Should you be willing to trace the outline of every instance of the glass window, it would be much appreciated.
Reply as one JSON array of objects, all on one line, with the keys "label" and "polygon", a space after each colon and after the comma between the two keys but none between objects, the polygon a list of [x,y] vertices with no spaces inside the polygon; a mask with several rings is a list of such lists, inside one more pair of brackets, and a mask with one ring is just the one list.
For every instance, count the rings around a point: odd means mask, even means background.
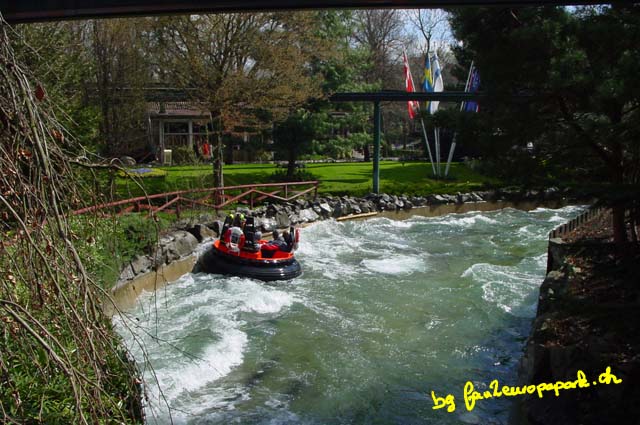
[{"label": "glass window", "polygon": [[185,134],[189,132],[188,127],[188,122],[165,122],[164,125],[164,130],[165,134],[175,134],[180,133]]},{"label": "glass window", "polygon": [[206,124],[198,123],[193,122],[193,132],[197,134],[207,134],[207,128]]}]

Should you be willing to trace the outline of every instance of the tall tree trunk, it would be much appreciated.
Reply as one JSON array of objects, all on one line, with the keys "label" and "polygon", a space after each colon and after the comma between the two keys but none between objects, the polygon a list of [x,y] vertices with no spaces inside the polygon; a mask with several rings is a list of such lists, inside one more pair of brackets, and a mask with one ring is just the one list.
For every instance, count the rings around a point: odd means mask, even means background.
[{"label": "tall tree trunk", "polygon": [[363,151],[364,151],[364,161],[366,162],[370,162],[371,160],[370,155],[369,142],[365,143]]},{"label": "tall tree trunk", "polygon": [[296,161],[296,153],[295,148],[290,148],[292,149],[289,149],[287,173],[287,177],[289,180],[293,179],[295,173]]},{"label": "tall tree trunk", "polygon": [[214,187],[224,187],[223,174],[223,164],[224,144],[223,146],[221,131],[218,132],[216,145],[212,153],[214,158],[213,165],[213,169]]},{"label": "tall tree trunk", "polygon": [[234,153],[234,148],[233,141],[231,140],[226,147],[225,152],[225,164],[230,165],[234,164],[233,151]]},{"label": "tall tree trunk", "polygon": [[625,207],[621,205],[616,205],[612,207],[612,213],[614,241],[617,245],[623,245],[627,240],[627,235],[625,221]]},{"label": "tall tree trunk", "polygon": [[[627,235],[625,219],[626,205],[622,204],[614,204],[612,211],[614,242],[620,249],[627,241]],[[613,166],[611,167],[612,171],[612,182],[617,186],[624,184],[624,172],[623,149],[620,143],[616,141],[612,147],[612,158]],[[620,114],[616,114],[612,117],[611,121],[615,123],[619,123],[621,119]]]}]

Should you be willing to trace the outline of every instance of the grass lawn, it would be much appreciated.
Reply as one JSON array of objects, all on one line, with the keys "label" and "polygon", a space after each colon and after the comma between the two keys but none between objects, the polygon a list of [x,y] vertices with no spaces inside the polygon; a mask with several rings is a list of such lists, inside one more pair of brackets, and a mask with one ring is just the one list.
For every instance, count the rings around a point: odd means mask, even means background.
[{"label": "grass lawn", "polygon": [[[380,165],[380,191],[384,193],[418,195],[464,192],[500,185],[500,181],[477,173],[460,163],[452,163],[448,180],[438,180],[430,178],[432,172],[430,163],[420,162],[407,162],[403,164],[395,161],[383,161]],[[362,196],[372,191],[372,163],[319,163],[306,165],[305,171],[309,179],[320,180],[319,193],[326,194]],[[213,186],[212,165],[198,165],[196,166],[183,166],[161,167],[169,173],[164,178],[140,179],[149,194]],[[278,168],[273,164],[242,164],[224,166],[224,186],[272,182],[272,175]],[[136,184],[126,179],[118,179],[118,192],[121,198],[138,196],[142,193]]]}]

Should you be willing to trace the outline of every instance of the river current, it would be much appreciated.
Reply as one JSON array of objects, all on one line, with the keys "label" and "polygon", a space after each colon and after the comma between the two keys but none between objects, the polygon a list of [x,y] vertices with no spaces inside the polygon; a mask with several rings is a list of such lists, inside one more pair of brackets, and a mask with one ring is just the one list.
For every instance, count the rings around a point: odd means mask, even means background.
[{"label": "river current", "polygon": [[[243,278],[191,273],[153,294],[145,294],[116,324],[144,373],[149,400],[146,412],[149,423],[229,424],[506,424],[512,399],[480,400],[471,413],[464,408],[463,387],[468,380],[481,390],[492,380],[515,385],[517,365],[536,310],[538,290],[545,274],[547,234],[554,227],[579,213],[581,206],[556,209],[539,208],[528,212],[512,209],[431,217],[414,216],[403,221],[383,218],[346,222],[324,221],[303,229],[297,257],[305,273],[290,283],[267,284]],[[432,390],[439,396],[454,395],[456,411],[433,410]]]}]

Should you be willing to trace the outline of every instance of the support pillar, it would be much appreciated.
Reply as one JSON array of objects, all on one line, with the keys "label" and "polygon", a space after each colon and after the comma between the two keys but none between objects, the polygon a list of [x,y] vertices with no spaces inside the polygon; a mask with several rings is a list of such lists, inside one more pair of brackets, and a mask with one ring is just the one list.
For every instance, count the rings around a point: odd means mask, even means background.
[{"label": "support pillar", "polygon": [[165,160],[164,153],[165,148],[164,135],[164,121],[161,119],[158,120],[159,128],[159,151],[160,149],[159,155],[161,164],[164,164]]},{"label": "support pillar", "polygon": [[379,173],[380,151],[380,144],[381,122],[380,101],[374,101],[374,145],[373,168],[373,192],[377,194],[379,193]]}]

